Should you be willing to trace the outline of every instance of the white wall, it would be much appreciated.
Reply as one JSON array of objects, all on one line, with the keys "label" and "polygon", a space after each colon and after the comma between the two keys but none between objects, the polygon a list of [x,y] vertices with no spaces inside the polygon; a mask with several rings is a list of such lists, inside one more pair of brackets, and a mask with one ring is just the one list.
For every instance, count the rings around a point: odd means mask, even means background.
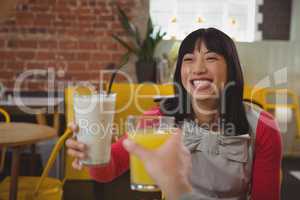
[{"label": "white wall", "polygon": [[[264,42],[246,43],[237,43],[237,47],[240,58],[243,68],[246,82],[253,85],[258,83],[261,80],[267,77],[271,79],[273,88],[276,86],[287,87],[293,90],[300,95],[300,86],[299,82],[300,76],[300,42],[286,42],[272,41],[268,42],[262,41]],[[274,78],[274,73],[284,68],[288,69],[287,70],[287,83],[282,85],[276,85]]]},{"label": "white wall", "polygon": [[300,41],[300,0],[293,0],[292,3],[292,12],[291,29],[291,40],[296,41]]}]

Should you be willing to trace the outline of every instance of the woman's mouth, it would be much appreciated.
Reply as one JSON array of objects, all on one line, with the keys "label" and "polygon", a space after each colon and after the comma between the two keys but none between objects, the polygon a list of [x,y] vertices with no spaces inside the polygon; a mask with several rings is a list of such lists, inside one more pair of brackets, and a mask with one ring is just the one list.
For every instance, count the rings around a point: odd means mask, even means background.
[{"label": "woman's mouth", "polygon": [[195,79],[190,81],[192,86],[193,90],[200,91],[210,89],[212,87],[212,83],[213,83],[211,79]]}]

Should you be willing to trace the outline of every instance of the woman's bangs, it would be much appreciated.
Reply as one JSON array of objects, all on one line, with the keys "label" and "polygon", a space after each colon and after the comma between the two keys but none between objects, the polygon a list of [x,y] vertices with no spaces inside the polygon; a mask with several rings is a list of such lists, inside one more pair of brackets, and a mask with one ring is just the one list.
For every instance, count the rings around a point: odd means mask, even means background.
[{"label": "woman's bangs", "polygon": [[212,32],[205,32],[201,41],[204,42],[205,45],[208,50],[214,52],[223,56],[225,56],[225,47],[222,39],[219,35],[211,33]]},{"label": "woman's bangs", "polygon": [[195,38],[191,38],[185,42],[182,46],[182,53],[180,53],[180,55],[184,55],[188,53],[193,53],[196,46],[197,45],[196,38],[194,39]]}]

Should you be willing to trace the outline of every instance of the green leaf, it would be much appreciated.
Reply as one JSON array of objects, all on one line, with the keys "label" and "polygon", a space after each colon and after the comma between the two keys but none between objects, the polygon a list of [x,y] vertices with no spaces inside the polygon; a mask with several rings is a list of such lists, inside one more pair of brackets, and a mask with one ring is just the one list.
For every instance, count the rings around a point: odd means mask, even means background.
[{"label": "green leaf", "polygon": [[125,48],[129,51],[137,55],[137,49],[136,49],[133,47],[132,47],[127,43],[123,40],[117,36],[113,34],[112,33],[112,37],[117,41]]},{"label": "green leaf", "polygon": [[[151,17],[148,18],[147,22],[146,33],[145,37],[141,37],[140,33],[136,26],[135,27],[133,23],[131,23],[128,17],[118,4],[117,6],[118,12],[118,13],[121,24],[123,28],[128,35],[131,40],[131,42],[127,42],[122,39],[118,36],[113,34],[113,38],[116,40],[131,53],[134,53],[138,58],[138,60],[147,62],[151,62],[155,60],[154,55],[156,47],[166,34],[166,33],[161,31],[160,29],[156,32],[154,34],[154,28]],[[125,53],[124,58],[127,57]],[[144,38],[146,39],[141,39]]]},{"label": "green leaf", "polygon": [[121,62],[119,67],[118,70],[126,64],[128,63],[130,55],[130,54],[129,50],[127,53],[122,56]]},{"label": "green leaf", "polygon": [[121,23],[121,24],[126,32],[128,33],[131,38],[133,38],[137,45],[140,45],[140,36],[138,31],[136,27],[133,23],[131,23],[128,17],[118,4],[117,5],[118,13]]},{"label": "green leaf", "polygon": [[141,39],[140,34],[138,29],[136,29],[135,36],[136,43],[137,43],[140,48],[142,42]]},{"label": "green leaf", "polygon": [[134,30],[133,26],[129,20],[129,19],[125,13],[120,7],[121,6],[117,5],[118,13],[121,23],[121,24],[126,31],[130,34],[134,34]]},{"label": "green leaf", "polygon": [[147,23],[147,26],[146,37],[151,37],[151,36],[153,32],[153,26],[152,21],[150,16]]}]

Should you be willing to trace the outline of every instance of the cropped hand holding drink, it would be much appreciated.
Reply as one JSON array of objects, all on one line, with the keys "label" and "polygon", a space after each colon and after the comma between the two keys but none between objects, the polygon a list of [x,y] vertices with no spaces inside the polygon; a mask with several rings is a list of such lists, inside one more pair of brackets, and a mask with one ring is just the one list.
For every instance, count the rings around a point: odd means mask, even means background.
[{"label": "cropped hand holding drink", "polygon": [[189,193],[193,190],[188,180],[188,175],[191,168],[191,157],[190,153],[183,144],[181,138],[181,129],[176,129],[176,130],[163,145],[156,149],[148,149],[136,143],[130,139],[125,140],[123,144],[126,150],[131,154],[136,156],[141,159],[146,169],[150,176],[155,182],[166,196],[168,200],[178,199],[182,194]]},{"label": "cropped hand holding drink", "polygon": [[[173,117],[157,116],[129,116],[127,122],[127,133],[129,138],[137,144],[145,148],[145,149],[152,150],[156,149],[166,142],[170,137],[175,129],[175,121]],[[144,191],[155,191],[159,190],[159,188],[154,181],[151,176],[149,176],[145,168],[145,163],[139,158],[135,155],[130,155],[131,182],[131,189],[135,190]],[[156,168],[155,162],[152,167]]]}]

